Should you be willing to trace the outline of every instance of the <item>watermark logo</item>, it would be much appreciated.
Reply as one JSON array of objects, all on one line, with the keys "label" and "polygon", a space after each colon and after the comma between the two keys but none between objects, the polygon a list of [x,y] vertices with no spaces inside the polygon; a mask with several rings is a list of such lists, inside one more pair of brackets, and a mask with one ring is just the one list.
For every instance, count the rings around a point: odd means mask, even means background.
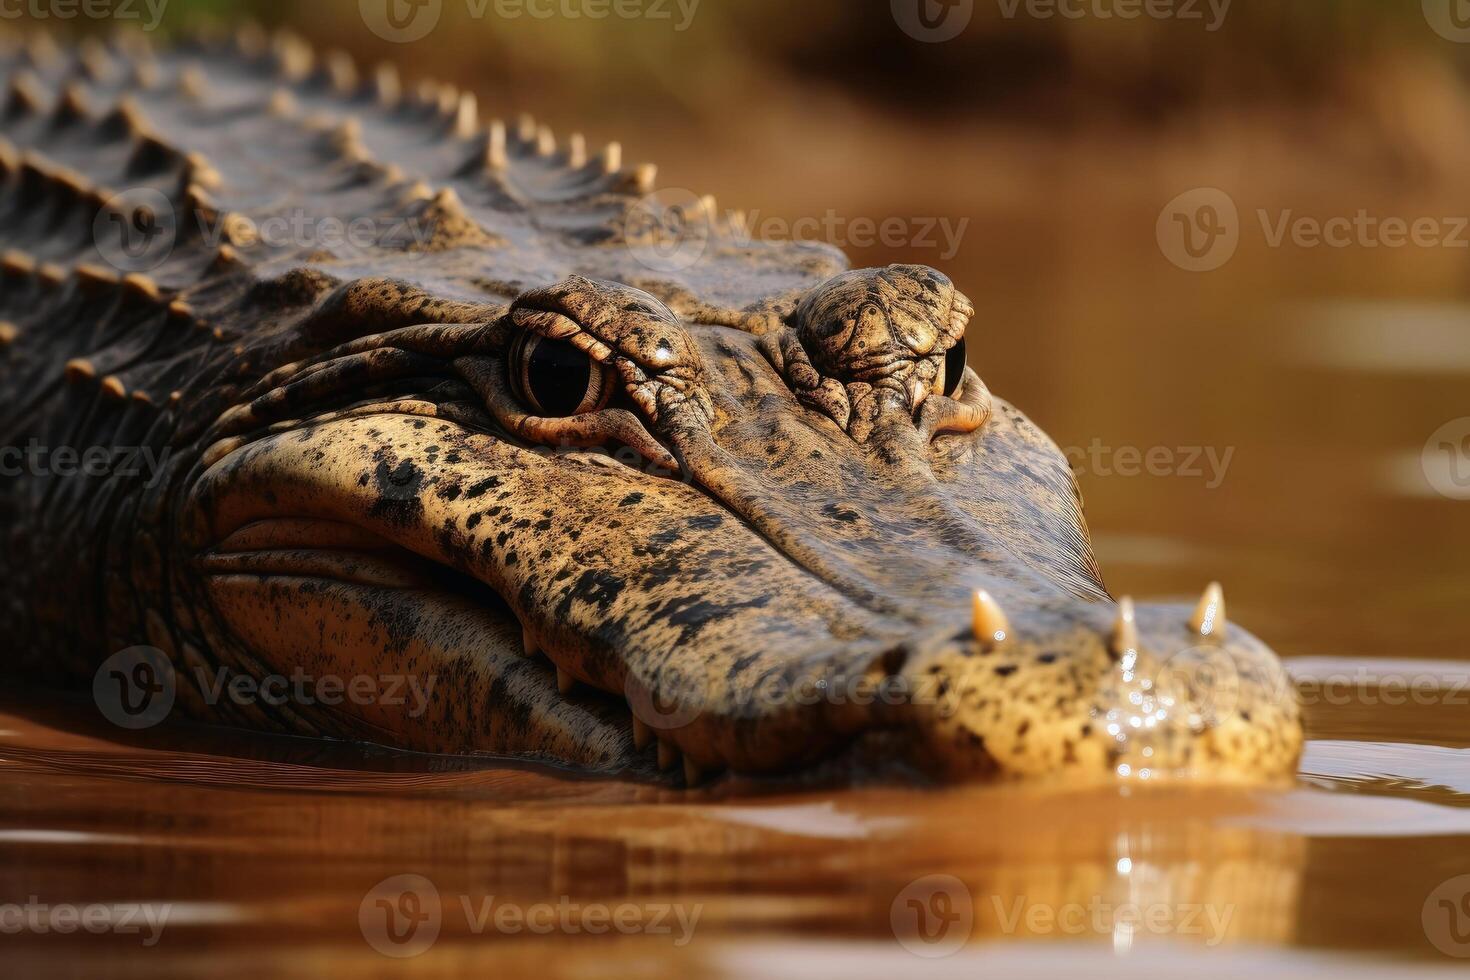
[{"label": "watermark logo", "polygon": [[1434,432],[1424,446],[1421,459],[1424,474],[1431,487],[1444,497],[1454,500],[1470,500],[1470,416],[1450,420]]},{"label": "watermark logo", "polygon": [[1470,0],[1422,0],[1422,10],[1428,25],[1441,37],[1454,43],[1470,43]]},{"label": "watermark logo", "polygon": [[461,916],[465,930],[478,937],[492,932],[501,935],[641,935],[670,937],[677,948],[689,944],[703,912],[703,904],[647,903],[583,903],[564,895],[554,900],[527,904],[503,900],[495,895],[462,894],[443,900],[433,882],[419,874],[402,874],[385,879],[366,894],[359,907],[359,928],[368,945],[383,955],[401,960],[425,954],[437,942],[449,914]]},{"label": "watermark logo", "polygon": [[891,0],[891,11],[896,24],[911,38],[924,43],[943,43],[957,38],[968,28],[975,14],[975,0]]},{"label": "watermark logo", "polygon": [[1444,955],[1457,958],[1470,958],[1470,875],[1461,875],[1444,882],[1432,891],[1422,906],[1422,923],[1426,937]]},{"label": "watermark logo", "polygon": [[444,917],[439,893],[434,883],[422,875],[404,874],[387,878],[369,891],[360,904],[358,920],[362,936],[373,949],[385,956],[402,959],[416,957],[428,951],[438,939]]},{"label": "watermark logo", "polygon": [[116,269],[129,273],[146,273],[162,265],[171,255],[177,242],[178,219],[174,207],[166,195],[154,188],[138,187],[119,192],[111,197],[95,216],[93,227],[94,242],[103,258]]},{"label": "watermark logo", "polygon": [[628,212],[624,222],[624,234],[628,247],[638,262],[653,271],[668,274],[687,270],[699,262],[707,250],[713,230],[713,215],[709,214],[705,201],[689,191],[679,187],[655,192],[641,198]]},{"label": "watermark logo", "polygon": [[[707,692],[703,686],[692,680],[677,678],[671,684],[677,691],[672,694],[654,691],[652,687],[630,672],[625,682],[624,693],[633,716],[653,729],[660,731],[673,731],[690,725],[703,714],[706,707]],[[669,685],[671,680],[665,675],[662,683]]]},{"label": "watermark logo", "polygon": [[[1203,730],[1217,727],[1234,712],[1240,700],[1241,677],[1234,659],[1225,649],[1211,646],[1192,646],[1173,654],[1161,667],[1153,680],[1154,700],[1170,702],[1169,711],[1182,715],[1192,729]],[[1130,697],[1136,706],[1148,703],[1148,697],[1134,692]],[[1143,722],[1145,726],[1149,724],[1145,713]]]},{"label": "watermark logo", "polygon": [[1201,187],[1182,193],[1169,202],[1160,213],[1156,225],[1156,238],[1162,253],[1173,264],[1186,271],[1197,272],[1213,271],[1225,265],[1235,255],[1240,239],[1240,221],[1237,207],[1230,195],[1217,188]]},{"label": "watermark logo", "polygon": [[936,874],[917,879],[907,885],[894,899],[890,908],[890,922],[894,935],[904,948],[919,957],[937,959],[954,955],[967,943],[974,929],[974,905],[971,893],[962,880],[950,875]]},{"label": "watermark logo", "polygon": [[443,0],[359,0],[359,11],[365,25],[378,37],[390,43],[411,43],[421,40],[436,28],[443,13]]},{"label": "watermark logo", "polygon": [[172,712],[177,692],[177,681],[173,665],[163,652],[153,647],[137,646],[122,651],[108,658],[94,675],[93,688],[94,701],[105,718],[119,727],[130,730],[143,730],[161,723]]}]

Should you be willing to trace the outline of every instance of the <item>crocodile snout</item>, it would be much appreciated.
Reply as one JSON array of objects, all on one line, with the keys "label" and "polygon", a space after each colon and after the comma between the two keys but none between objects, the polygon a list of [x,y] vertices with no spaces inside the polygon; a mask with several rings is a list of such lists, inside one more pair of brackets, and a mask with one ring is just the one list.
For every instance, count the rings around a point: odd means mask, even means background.
[{"label": "crocodile snout", "polygon": [[1195,608],[1170,604],[1136,605],[1130,600],[1022,608],[1011,617],[986,591],[975,594],[972,630],[905,666],[915,697],[901,712],[914,735],[915,761],[946,775],[999,774],[1163,780],[1181,777],[1230,782],[1257,782],[1292,772],[1302,743],[1298,700],[1291,682],[1270,648],[1226,617],[1222,590],[1211,584]]}]

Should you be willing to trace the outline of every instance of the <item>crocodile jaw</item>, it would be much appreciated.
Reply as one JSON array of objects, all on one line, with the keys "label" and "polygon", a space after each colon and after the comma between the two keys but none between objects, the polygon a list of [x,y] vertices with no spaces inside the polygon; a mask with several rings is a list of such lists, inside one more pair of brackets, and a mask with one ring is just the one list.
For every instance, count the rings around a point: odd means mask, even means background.
[{"label": "crocodile jaw", "polygon": [[[1004,774],[1087,778],[1184,776],[1255,781],[1289,772],[1301,743],[1294,695],[1269,650],[1237,627],[1205,643],[1189,631],[1187,609],[1144,607],[1134,657],[1121,656],[1109,640],[1117,609],[1108,598],[1041,589],[1028,568],[1003,578],[994,559],[926,582],[911,575],[890,576],[895,588],[931,592],[921,609],[906,616],[829,581],[860,569],[834,552],[824,580],[752,529],[792,503],[721,501],[701,488],[579,453],[550,456],[443,421],[387,415],[342,420],[267,437],[228,456],[209,469],[192,494],[210,604],[249,656],[273,669],[356,675],[411,669],[434,696],[420,719],[374,706],[338,717],[336,732],[433,751],[485,751],[611,771],[652,765],[654,738],[665,766],[683,757],[690,772],[800,769],[867,731],[894,732],[903,760],[947,777]],[[258,528],[282,521],[359,529],[373,545],[305,541],[316,562],[283,566],[278,548],[240,547]],[[1234,670],[1234,703],[1194,711],[1210,692],[1191,690],[1176,668],[1199,651]],[[976,587],[1003,597],[1011,629],[1000,646],[975,637],[967,613]],[[493,596],[473,598],[424,574],[416,559],[485,586]],[[382,554],[382,565],[343,570],[321,556]]]}]

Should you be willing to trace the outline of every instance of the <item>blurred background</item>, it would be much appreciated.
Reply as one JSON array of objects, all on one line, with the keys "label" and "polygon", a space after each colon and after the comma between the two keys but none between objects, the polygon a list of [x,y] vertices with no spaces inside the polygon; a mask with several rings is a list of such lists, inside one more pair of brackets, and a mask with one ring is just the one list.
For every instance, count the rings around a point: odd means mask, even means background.
[{"label": "blurred background", "polygon": [[[1021,406],[1069,452],[1081,478],[1100,558],[1114,592],[1193,595],[1211,577],[1225,580],[1233,611],[1286,654],[1467,657],[1465,611],[1470,590],[1470,227],[1470,18],[1461,0],[1284,2],[1203,0],[420,0],[130,0],[143,23],[157,12],[159,41],[174,32],[252,19],[370,64],[390,59],[410,81],[427,76],[478,92],[484,115],[531,113],[557,131],[622,142],[627,159],[658,162],[661,186],[716,194],[722,207],[744,209],[756,234],[821,238],[845,248],[858,265],[912,260],[942,268],[977,302],[970,360],[997,393]],[[44,4],[19,17],[59,33],[113,30],[114,20],[58,19]]]}]

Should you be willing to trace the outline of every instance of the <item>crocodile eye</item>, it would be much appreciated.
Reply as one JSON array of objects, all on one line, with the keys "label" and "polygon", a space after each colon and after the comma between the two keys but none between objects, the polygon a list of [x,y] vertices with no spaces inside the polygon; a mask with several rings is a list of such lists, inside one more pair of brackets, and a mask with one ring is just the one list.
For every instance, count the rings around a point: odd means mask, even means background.
[{"label": "crocodile eye", "polygon": [[945,364],[943,393],[947,396],[954,397],[963,381],[966,364],[966,341],[962,338],[946,353]]},{"label": "crocodile eye", "polygon": [[571,344],[527,332],[517,339],[510,349],[508,367],[513,390],[520,400],[536,415],[549,418],[564,418],[597,411],[606,405],[615,389],[611,369],[594,361],[591,357]]}]

